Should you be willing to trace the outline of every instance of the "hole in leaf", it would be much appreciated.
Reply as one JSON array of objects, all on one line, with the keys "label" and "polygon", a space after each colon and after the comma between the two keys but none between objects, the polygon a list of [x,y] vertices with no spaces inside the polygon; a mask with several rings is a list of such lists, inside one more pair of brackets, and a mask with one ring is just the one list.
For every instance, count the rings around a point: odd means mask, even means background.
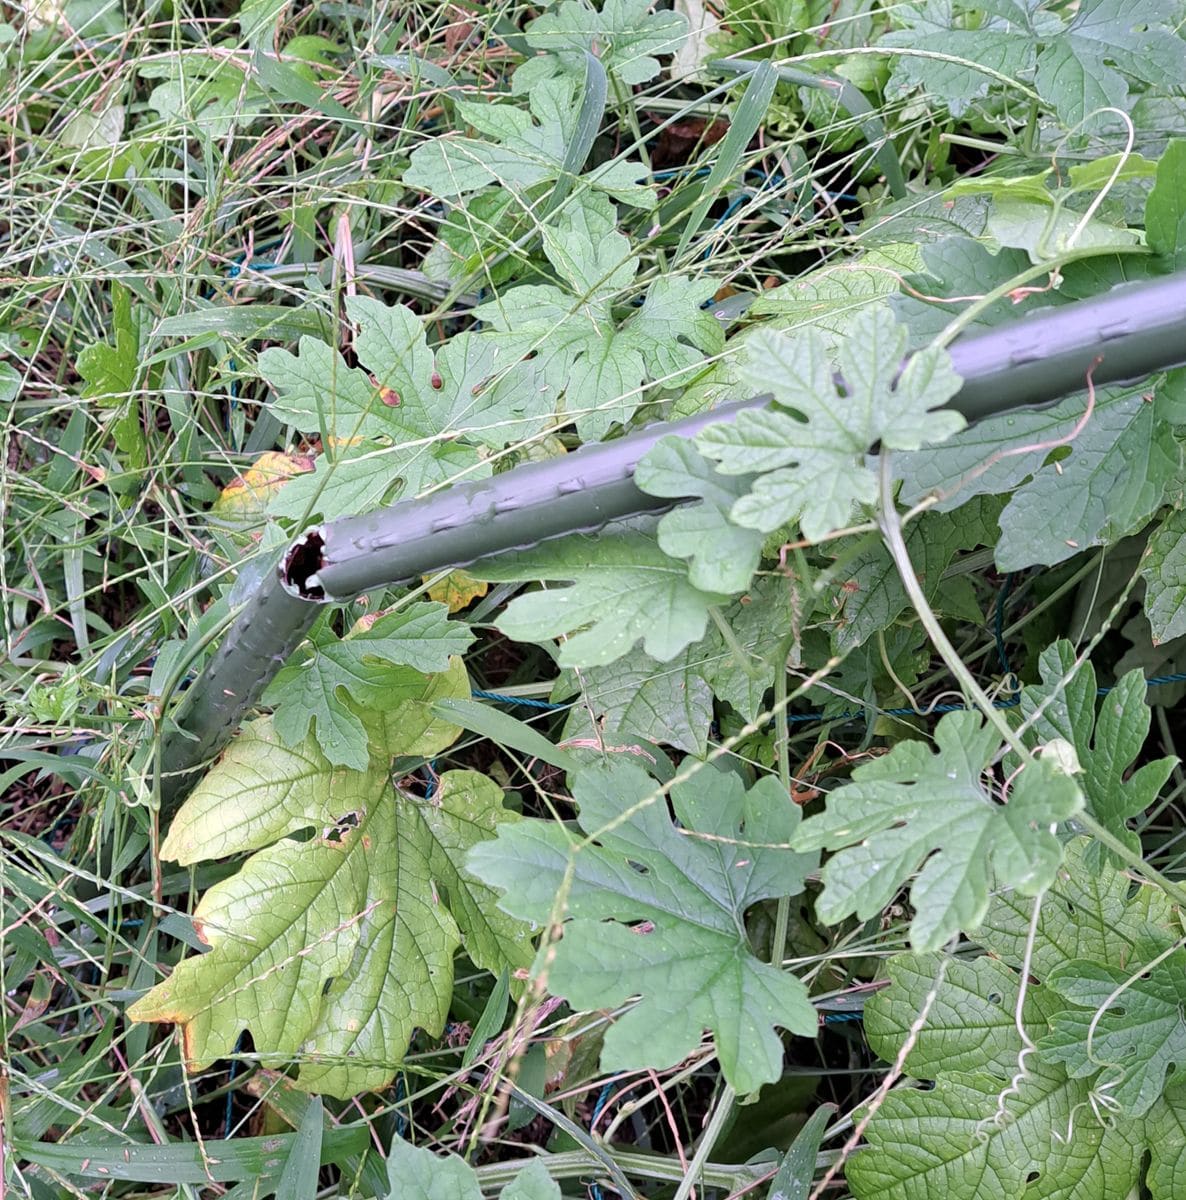
[{"label": "hole in leaf", "polygon": [[987,1003],[994,1005],[998,1005],[1002,1003],[1003,997],[1001,993],[996,991],[988,993],[986,997]]}]

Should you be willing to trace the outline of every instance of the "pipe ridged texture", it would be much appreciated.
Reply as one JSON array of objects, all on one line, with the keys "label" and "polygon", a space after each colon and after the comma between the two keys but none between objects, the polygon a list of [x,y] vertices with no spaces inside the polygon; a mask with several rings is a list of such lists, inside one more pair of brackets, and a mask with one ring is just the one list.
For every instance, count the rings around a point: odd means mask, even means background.
[{"label": "pipe ridged texture", "polygon": [[[167,735],[162,749],[165,809],[172,809],[194,779],[195,768],[220,750],[315,620],[321,603],[346,601],[358,594],[574,532],[595,530],[618,518],[669,509],[681,501],[645,495],[633,482],[634,467],[661,436],[692,436],[705,427],[767,403],[762,396],[669,424],[657,424],[612,442],[588,446],[558,459],[524,465],[490,479],[459,485],[421,500],[406,500],[363,516],[340,519],[306,532],[292,544],[277,570],[267,574],[184,701],[177,720],[186,732]],[[972,421],[1009,409],[1050,402],[1084,388],[1089,372],[1095,385],[1128,381],[1186,362],[1186,272],[1153,281],[1121,285],[1098,297],[1028,314],[1019,321],[956,341],[949,350],[964,384],[952,405]]]}]

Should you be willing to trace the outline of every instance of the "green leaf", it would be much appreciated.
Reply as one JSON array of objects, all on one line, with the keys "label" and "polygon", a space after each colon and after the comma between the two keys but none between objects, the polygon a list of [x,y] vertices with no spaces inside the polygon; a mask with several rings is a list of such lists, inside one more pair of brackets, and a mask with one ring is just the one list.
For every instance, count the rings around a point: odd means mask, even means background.
[{"label": "green leaf", "polygon": [[308,1101],[277,1185],[277,1194],[293,1200],[313,1200],[316,1195],[321,1162],[322,1144],[326,1123],[323,1102],[316,1096]]},{"label": "green leaf", "polygon": [[[524,967],[531,960],[525,929],[495,910],[492,894],[459,865],[465,850],[513,815],[502,810],[500,788],[469,772],[447,773],[431,803],[396,792],[393,804],[384,769],[345,773],[307,821],[328,822],[309,842],[282,841],[252,856],[238,874],[208,890],[196,911],[195,922],[212,949],[182,962],[167,979],[129,1009],[132,1020],[168,1020],[183,1025],[187,1064],[195,1070],[231,1052],[242,1028],[250,1029],[257,1054],[267,1063],[301,1062],[300,1086],[342,1097],[386,1085],[418,1025],[435,1034],[443,1028],[452,991],[452,958],[464,935],[471,956],[478,965]],[[447,889],[451,912],[444,907],[437,889]],[[231,802],[252,803],[249,792]]]},{"label": "green leaf", "polygon": [[375,708],[399,702],[423,689],[422,674],[446,670],[450,658],[464,653],[474,636],[464,624],[450,621],[444,604],[421,603],[382,616],[370,627],[341,640],[325,625],[313,632],[307,645],[278,673],[265,692],[262,702],[277,709],[273,726],[289,748],[300,746],[312,726],[322,753],[333,765],[365,770],[368,760],[367,733],[356,707]]},{"label": "green leaf", "polygon": [[[1045,983],[1077,1008],[1054,1016],[1052,1032],[1038,1044],[1044,1061],[1062,1063],[1073,1078],[1102,1074],[1097,1083],[1126,1114],[1144,1116],[1163,1092],[1168,1072],[1186,1061],[1186,951],[1178,949],[1154,967],[1143,969],[1140,960],[1124,968],[1078,959],[1055,968]],[[1146,951],[1150,957],[1162,946]]]},{"label": "green leaf", "polygon": [[141,332],[140,323],[132,305],[132,292],[117,284],[112,284],[112,301],[113,342],[94,342],[79,351],[76,361],[77,371],[86,383],[81,392],[84,398],[95,399],[101,408],[114,410],[110,428],[115,445],[125,457],[128,468],[136,472],[147,465],[147,444],[141,422],[139,389]]},{"label": "green leaf", "polygon": [[547,588],[512,599],[496,624],[509,637],[527,642],[565,636],[559,655],[560,665],[577,667],[606,665],[628,653],[640,640],[650,657],[665,663],[703,635],[709,606],[726,602],[726,597],[701,591],[689,582],[685,564],[664,554],[653,537],[638,531],[563,538],[521,553],[482,560],[468,568],[476,577],[493,581],[571,581],[573,586],[562,590]]},{"label": "green leaf", "polygon": [[652,780],[636,765],[621,763],[584,769],[573,788],[583,830],[592,840],[579,846],[572,832],[553,822],[524,821],[470,852],[469,869],[506,893],[500,903],[511,914],[540,923],[566,916],[565,934],[549,955],[548,988],[580,1008],[612,1007],[640,994],[642,998],[607,1032],[601,1066],[607,1071],[670,1067],[694,1051],[705,1027],[712,1032],[724,1075],[739,1092],[747,1093],[781,1075],[783,1052],[775,1027],[813,1036],[818,1022],[803,985],[792,976],[754,958],[745,933],[744,914],[758,900],[800,892],[814,859],[786,850],[799,815],[776,781],[767,777],[747,793],[738,777],[706,768],[671,790],[676,827]]},{"label": "green leaf", "polygon": [[315,338],[301,337],[297,354],[273,347],[259,355],[259,371],[277,392],[272,410],[303,432],[320,435],[330,449],[317,460],[315,471],[288,482],[268,506],[272,515],[301,520],[314,511],[327,518],[373,507],[399,488],[411,495],[465,472],[467,479],[490,473],[480,461],[478,447],[497,449],[538,432],[553,412],[553,400],[533,385],[535,368],[512,355],[492,336],[463,331],[434,352],[428,345],[423,321],[404,305],[389,306],[362,295],[347,300],[347,313],[358,328],[352,347],[369,370],[348,366],[335,348]]},{"label": "green leaf", "polygon": [[633,477],[640,488],[651,495],[674,498],[699,497],[699,503],[683,505],[661,519],[658,529],[659,547],[673,557],[690,559],[689,578],[693,585],[705,591],[729,594],[739,593],[747,587],[759,562],[765,534],[738,526],[728,518],[731,507],[749,488],[752,477],[719,475],[685,438],[667,437],[660,440],[640,462]]},{"label": "green leaf", "polygon": [[1031,896],[1049,885],[1062,859],[1062,848],[1048,826],[1073,816],[1084,803],[1076,783],[1044,759],[1024,768],[1013,780],[1006,804],[999,803],[985,772],[1000,750],[999,734],[972,711],[946,714],[935,729],[936,752],[917,741],[899,742],[888,754],[854,769],[852,781],[831,791],[825,812],[808,819],[795,837],[796,849],[837,849],[823,869],[824,890],[816,906],[821,919],[830,925],[853,913],[865,920],[884,909],[913,872],[911,942],[917,950],[936,950],[958,932],[977,929],[987,910],[991,888],[1009,886]]},{"label": "green leaf", "polygon": [[[1025,284],[1019,277],[1031,269],[1030,256],[1020,249],[1002,248],[994,252],[982,243],[965,236],[951,236],[921,247],[926,270],[908,278],[902,292],[891,297],[890,304],[898,319],[909,327],[912,345],[922,346],[942,334],[974,299],[1013,282]],[[1030,312],[1098,295],[1119,284],[1147,279],[1156,274],[1155,261],[1147,254],[1105,253],[1072,262],[1061,268],[1056,288],[1052,281],[1033,282],[1008,292],[980,310],[965,331],[970,334],[1021,319]],[[961,197],[947,203],[962,203],[966,198]]]},{"label": "green leaf", "polygon": [[527,25],[526,41],[531,47],[548,52],[548,59],[533,61],[516,72],[513,91],[530,95],[530,89],[559,70],[583,79],[585,52],[591,53],[602,62],[607,73],[625,85],[644,83],[655,77],[661,69],[656,56],[677,54],[688,34],[688,18],[677,12],[649,12],[652,0],[606,0],[599,11],[576,0],[566,0]]},{"label": "green leaf", "polygon": [[876,496],[876,476],[863,464],[866,452],[876,440],[891,448],[911,449],[949,437],[965,424],[958,412],[933,412],[957,391],[960,383],[945,352],[932,349],[920,351],[899,374],[906,343],[905,331],[884,308],[861,312],[837,359],[846,384],[843,394],[837,389],[825,339],[812,329],[793,339],[770,331],[748,339],[743,378],[753,389],[772,391],[781,409],[742,413],[733,423],[711,426],[696,439],[701,452],[719,461],[722,473],[740,475],[764,472],[730,511],[733,521],[767,533],[795,520],[812,541],[849,523],[855,504],[871,504]]},{"label": "green leaf", "polygon": [[[1137,855],[1142,851],[1140,838],[1126,822],[1149,808],[1156,799],[1177,761],[1171,756],[1148,762],[1133,772],[1132,767],[1145,746],[1151,720],[1145,681],[1139,669],[1127,672],[1101,701],[1097,718],[1097,678],[1091,662],[1078,663],[1072,643],[1061,639],[1041,652],[1040,664],[1041,684],[1024,687],[1020,699],[1021,714],[1031,723],[1029,737],[1040,744],[1060,737],[1074,746],[1083,773],[1079,778],[1090,814]],[[1095,846],[1093,859],[1108,856],[1101,846]]]},{"label": "green leaf", "polygon": [[[212,1181],[220,1182],[248,1181],[253,1187],[277,1181],[300,1135],[294,1132],[255,1137],[239,1137],[160,1145],[92,1138],[52,1142],[12,1140],[16,1154],[55,1173],[99,1181],[125,1180],[175,1187],[189,1183],[205,1187]],[[321,1149],[322,1163],[343,1165],[367,1151],[371,1138],[366,1124],[361,1122],[346,1126],[332,1125],[324,1130]],[[270,1194],[274,1186],[259,1194]]]},{"label": "green leaf", "polygon": [[1186,263],[1186,139],[1178,139],[1170,142],[1158,164],[1156,182],[1148,198],[1145,211],[1147,241],[1149,246],[1173,267],[1182,268]]},{"label": "green leaf", "polygon": [[[870,1045],[881,1058],[893,1061],[907,1040],[926,997],[934,990],[935,997],[922,1028],[918,1030],[908,1057],[908,1070],[918,1078],[933,1079],[948,1073],[989,1073],[1006,1079],[1013,1074],[1022,1045],[1017,1029],[1018,971],[988,955],[971,959],[952,958],[939,954],[901,954],[890,959],[887,966],[891,987],[870,997],[865,1006],[865,1026]],[[1031,1039],[1045,1034],[1050,1013],[1063,1006],[1042,987],[1028,988],[1022,1022]]]},{"label": "green leaf", "polygon": [[944,1075],[930,1091],[899,1088],[892,1091],[865,1132],[870,1148],[853,1156],[845,1173],[856,1200],[918,1200],[940,1195],[958,1200],[998,1200],[1031,1195],[1038,1196],[1128,1197],[1137,1182],[1142,1148],[1125,1126],[1107,1128],[1090,1118],[1089,1087],[1082,1081],[1067,1079],[1062,1069],[1032,1061],[1016,1091],[1008,1090],[1006,1080],[987,1074]]},{"label": "green leaf", "polygon": [[[250,1030],[257,1055],[267,1064],[301,1063],[300,1087],[343,1097],[388,1083],[417,1026],[439,1034],[449,1010],[453,954],[463,940],[473,962],[493,970],[523,968],[531,958],[525,929],[496,910],[492,893],[461,865],[467,849],[516,816],[502,809],[500,788],[472,772],[447,772],[430,802],[391,788],[388,770],[391,755],[434,753],[456,738],[457,727],[434,721],[429,707],[436,696],[467,694],[469,684],[459,659],[448,672],[423,682],[420,697],[366,718],[373,754],[365,771],[332,767],[311,738],[294,751],[283,745],[267,717],[248,726],[183,805],[161,849],[162,856],[187,864],[256,849],[238,872],[205,892],[193,920],[210,951],[182,961],[168,978],[128,1009],[131,1020],[173,1021],[183,1027],[184,1056],[191,1070],[231,1053],[242,1029]],[[302,841],[286,836],[300,831],[312,835]]]},{"label": "green leaf", "polygon": [[722,619],[730,626],[737,644],[746,654],[743,662],[714,624],[707,637],[693,652],[701,664],[699,669],[717,697],[731,705],[747,721],[755,720],[763,707],[766,694],[773,684],[780,663],[780,652],[785,653],[787,615],[797,601],[791,581],[784,576],[755,578],[750,589],[721,612]]},{"label": "green leaf", "polygon": [[1000,518],[1001,536],[996,548],[996,563],[1002,571],[1015,571],[1034,564],[1054,565],[1091,546],[1110,544],[1143,525],[1160,504],[1167,484],[1175,476],[1181,456],[1156,391],[1150,403],[1147,390],[1113,387],[1098,389],[1092,417],[1080,431],[1085,400],[1071,397],[1046,410],[1018,412],[985,419],[939,448],[895,456],[896,469],[905,477],[900,500],[911,505],[932,492],[940,495],[939,509],[951,509],[979,494],[1013,493]]},{"label": "green leaf", "polygon": [[1106,107],[1129,108],[1129,79],[1171,91],[1178,88],[1182,47],[1173,30],[1178,20],[1172,0],[1083,0],[1065,20],[1047,6],[1015,0],[931,0],[916,7],[902,7],[895,14],[906,27],[885,37],[881,44],[928,52],[942,58],[915,57],[908,53],[895,59],[889,90],[898,93],[922,86],[927,96],[942,99],[955,117],[997,88],[1033,78],[1035,89],[1065,127],[1077,126],[1091,113]]},{"label": "green leaf", "polygon": [[1042,903],[1037,924],[1031,939],[1033,899],[1007,892],[996,896],[977,937],[985,947],[1015,968],[1021,967],[1029,948],[1034,974],[1044,979],[1061,966],[1080,958],[1120,964],[1135,961],[1140,947],[1174,919],[1169,900],[1160,889],[1144,885],[1133,894],[1130,877],[1107,864],[1092,863],[1091,843],[1080,837],[1066,848],[1065,861],[1049,896]]},{"label": "green leaf", "polygon": [[387,1170],[390,1189],[385,1200],[482,1200],[482,1193],[477,1174],[471,1166],[455,1155],[436,1155],[426,1149],[414,1146],[397,1136],[393,1140],[387,1155]]},{"label": "green leaf", "polygon": [[[917,1079],[938,1081],[933,1091],[920,1092],[905,1084],[891,1093],[867,1126],[868,1148],[855,1154],[846,1171],[856,1200],[886,1196],[914,1200],[940,1194],[976,1200],[998,1200],[1000,1196],[1069,1197],[1136,1195],[1143,1156],[1152,1154],[1146,1183],[1157,1200],[1172,1200],[1186,1160],[1186,1110],[1181,1086],[1173,1082],[1154,1100],[1165,1065],[1177,1056],[1182,1034],[1177,1000],[1183,963],[1167,962],[1164,974],[1138,981],[1139,966],[1180,937],[1180,917],[1159,887],[1133,885],[1129,876],[1107,865],[1091,868],[1086,838],[1067,846],[1066,862],[1040,902],[1007,891],[994,896],[979,940],[1000,958],[954,959],[940,955],[901,955],[889,962],[890,988],[869,998],[864,1019],[872,1048],[891,1062],[908,1043],[903,1071]],[[1029,1043],[1024,1045],[1016,1021],[1023,969],[1029,972],[1021,1017]],[[1086,1036],[1093,1014],[1102,1014],[1092,1039],[1096,1062],[1088,1062]],[[1142,1121],[1116,1106],[1121,1097],[1131,1110],[1135,1102],[1148,1116]],[[1128,979],[1143,990],[1138,996],[1116,991]],[[1135,1056],[1124,1054],[1141,1037]]]},{"label": "green leaf", "polygon": [[1186,1174],[1186,1091],[1179,1081],[1171,1083],[1166,1093],[1154,1106],[1145,1121],[1145,1131],[1151,1159],[1146,1181],[1154,1200],[1169,1200],[1181,1194]]},{"label": "green leaf", "polygon": [[[387,1154],[387,1170],[389,1189],[384,1200],[482,1200],[483,1193],[477,1171],[462,1159],[453,1154],[437,1155],[424,1148],[415,1147],[396,1135]],[[560,1189],[548,1174],[543,1158],[537,1158],[520,1170],[501,1192],[502,1200],[560,1200]]]},{"label": "green leaf", "polygon": [[686,648],[665,664],[637,651],[611,664],[564,675],[553,697],[579,696],[569,711],[563,732],[563,741],[618,745],[636,739],[665,744],[701,756],[706,752],[708,734],[713,715],[711,690],[701,672],[701,656],[692,648]]},{"label": "green leaf", "polygon": [[[833,647],[840,653],[864,644],[874,633],[887,628],[911,606],[898,572],[885,546],[879,542],[849,560],[840,582],[838,599],[842,606],[833,630]],[[934,602],[940,592],[944,574],[958,552],[997,542],[998,518],[1004,501],[984,497],[975,499],[949,513],[926,513],[906,527],[905,538],[910,557],[929,601]]]},{"label": "green leaf", "polygon": [[713,315],[699,306],[713,294],[714,282],[669,275],[655,280],[648,288],[640,306],[623,319],[616,318],[613,304],[628,295],[640,262],[618,229],[614,210],[604,196],[588,195],[568,204],[544,234],[544,250],[567,288],[535,284],[509,289],[474,311],[493,331],[490,336],[512,360],[531,354],[538,387],[557,403],[561,398],[583,441],[601,439],[614,423],[627,423],[643,401],[647,383],[675,389],[711,355],[719,354],[724,344],[723,328]]},{"label": "green leaf", "polygon": [[438,706],[437,712],[445,719],[455,721],[463,727],[484,737],[499,746],[515,750],[542,760],[566,772],[575,770],[578,765],[577,760],[523,721],[482,702],[468,699],[444,700]]},{"label": "green leaf", "polygon": [[805,1200],[809,1195],[814,1177],[819,1147],[829,1123],[836,1113],[836,1105],[824,1104],[815,1110],[800,1130],[783,1160],[767,1194],[766,1200]]},{"label": "green leaf", "polygon": [[19,393],[22,382],[22,375],[9,363],[0,361],[0,402],[8,403],[14,400]]},{"label": "green leaf", "polygon": [[892,243],[848,260],[820,268],[781,286],[759,293],[747,312],[749,316],[773,316],[778,318],[773,327],[789,332],[807,326],[833,334],[838,339],[847,335],[856,316],[867,308],[898,292],[904,276],[913,275],[922,269],[923,263],[919,245],[912,243]]},{"label": "green leaf", "polygon": [[[490,140],[449,136],[433,138],[413,151],[403,177],[405,184],[445,199],[471,194],[493,185],[519,192],[555,182],[564,173],[565,149],[575,134],[579,108],[575,95],[583,79],[583,60],[580,80],[566,77],[540,80],[528,93],[529,114],[512,104],[498,105],[460,99],[455,102],[460,116]],[[609,161],[580,176],[585,184],[635,208],[650,210],[658,201],[654,189],[637,181],[648,173],[639,161]]]},{"label": "green leaf", "polygon": [[1186,635],[1186,510],[1174,509],[1158,522],[1149,539],[1147,552],[1140,569],[1145,585],[1145,612],[1150,624],[1155,645]]}]

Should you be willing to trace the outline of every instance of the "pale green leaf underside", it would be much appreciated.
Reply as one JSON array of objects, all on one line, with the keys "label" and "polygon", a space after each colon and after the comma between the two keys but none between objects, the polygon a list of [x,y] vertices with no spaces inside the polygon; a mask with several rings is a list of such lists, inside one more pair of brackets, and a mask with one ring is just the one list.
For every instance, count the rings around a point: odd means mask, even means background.
[{"label": "pale green leaf underside", "polygon": [[[461,659],[453,658],[446,672],[427,678],[403,669],[417,681],[411,695],[392,695],[382,710],[363,710],[371,757],[363,770],[332,766],[311,736],[294,749],[283,744],[270,717],[249,724],[183,805],[162,847],[162,856],[189,863],[255,850],[239,871],[206,891],[193,918],[210,951],[187,959],[128,1011],[133,1020],[171,1021],[182,1027],[186,1061],[195,1070],[232,1051],[242,1030],[250,1030],[257,1054],[267,1063],[300,1062],[300,1087],[344,1097],[388,1083],[418,1025],[436,1035],[443,1027],[452,994],[453,956],[464,936],[471,960],[495,971],[526,968],[531,956],[526,927],[496,908],[494,893],[464,868],[467,850],[516,817],[502,808],[502,789],[481,775],[461,770],[443,775],[430,801],[391,788],[388,763],[394,754],[433,755],[454,740],[460,729],[431,715],[435,700],[468,695],[468,679]],[[312,834],[306,841],[288,838],[296,832]]]},{"label": "pale green leaf underside", "polygon": [[701,453],[719,462],[718,471],[731,475],[762,473],[732,506],[730,516],[737,524],[767,533],[794,521],[812,541],[849,523],[857,506],[873,504],[877,493],[876,477],[865,463],[866,452],[877,441],[889,448],[909,450],[943,440],[964,427],[963,417],[952,411],[935,411],[957,391],[960,383],[945,352],[925,348],[901,370],[908,337],[885,307],[863,310],[852,322],[850,335],[837,354],[837,366],[846,386],[837,388],[827,339],[813,328],[793,337],[762,329],[747,339],[741,377],[753,392],[771,391],[780,409],[742,413],[734,422],[708,427],[696,440]]},{"label": "pale green leaf underside", "polygon": [[[383,1200],[482,1200],[484,1193],[476,1170],[458,1156],[451,1154],[436,1154],[425,1148],[413,1146],[397,1135],[393,1140],[387,1155],[387,1170],[389,1190]],[[501,1191],[501,1200],[560,1200],[560,1189],[547,1172],[543,1158],[537,1158],[522,1169]]]},{"label": "pale green leaf underside", "polygon": [[479,578],[495,581],[534,580],[572,583],[567,587],[548,587],[513,599],[496,623],[507,636],[527,642],[565,636],[559,655],[560,665],[577,667],[607,665],[627,654],[640,640],[650,657],[665,663],[704,634],[709,606],[727,602],[726,596],[702,591],[691,584],[685,563],[664,553],[652,537],[637,531],[568,537],[521,553],[482,560],[468,569]]},{"label": "pale green leaf underside", "polygon": [[[473,961],[496,969],[525,967],[531,958],[525,927],[494,908],[494,895],[460,865],[467,850],[513,816],[502,809],[500,788],[472,772],[447,772],[432,802],[391,791],[385,768],[341,773],[331,804],[342,816],[307,842],[281,841],[254,854],[237,874],[208,890],[197,909],[194,922],[212,947],[208,953],[187,959],[129,1010],[133,1020],[174,1021],[183,1027],[186,1058],[193,1070],[231,1052],[243,1028],[251,1031],[256,1051],[266,1062],[300,1061],[300,1086],[343,1097],[388,1083],[417,1026],[436,1034],[443,1028],[452,992],[452,959],[464,935]],[[450,910],[438,893],[447,889]]]},{"label": "pale green leaf underside", "polygon": [[1041,760],[1022,771],[1014,780],[1007,804],[999,804],[987,790],[984,773],[1000,749],[997,732],[971,711],[944,715],[935,730],[936,752],[919,741],[899,742],[888,754],[854,770],[852,780],[830,792],[825,812],[807,819],[794,839],[798,849],[835,849],[822,872],[825,887],[816,907],[822,920],[830,925],[852,913],[866,919],[881,911],[913,874],[911,942],[916,950],[936,950],[958,932],[976,930],[987,911],[992,887],[1011,886],[1030,896],[1050,883],[1062,859],[1061,846],[1048,827],[1073,815],[1083,804],[1075,782]]}]

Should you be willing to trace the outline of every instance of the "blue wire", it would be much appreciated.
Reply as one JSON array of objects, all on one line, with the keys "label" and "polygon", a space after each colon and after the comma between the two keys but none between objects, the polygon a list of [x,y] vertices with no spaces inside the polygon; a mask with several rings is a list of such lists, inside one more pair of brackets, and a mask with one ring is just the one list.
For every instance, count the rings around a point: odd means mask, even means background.
[{"label": "blue wire", "polygon": [[612,1081],[603,1087],[595,1104],[590,1124],[591,1126],[595,1126],[609,1100],[614,1088],[614,1084]]},{"label": "blue wire", "polygon": [[515,705],[551,711],[556,711],[570,708],[572,704],[564,703],[555,703],[528,698],[487,691],[475,690],[471,692],[472,698],[510,705]]}]

